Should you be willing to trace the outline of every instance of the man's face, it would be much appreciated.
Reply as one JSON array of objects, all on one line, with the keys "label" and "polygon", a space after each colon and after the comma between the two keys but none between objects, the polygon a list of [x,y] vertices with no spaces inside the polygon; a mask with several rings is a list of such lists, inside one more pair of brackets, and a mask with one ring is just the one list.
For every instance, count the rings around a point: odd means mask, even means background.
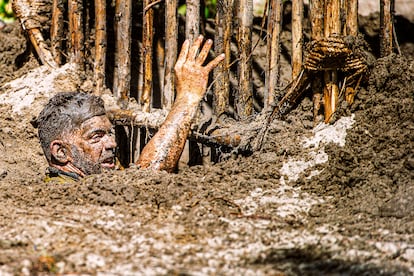
[{"label": "man's face", "polygon": [[114,137],[112,124],[106,116],[102,115],[103,116],[96,116],[89,119],[82,123],[79,129],[68,135],[70,140],[73,163],[74,166],[80,170],[86,175],[101,173],[103,169],[113,169],[115,166],[115,158],[114,151],[116,147],[116,143]]}]

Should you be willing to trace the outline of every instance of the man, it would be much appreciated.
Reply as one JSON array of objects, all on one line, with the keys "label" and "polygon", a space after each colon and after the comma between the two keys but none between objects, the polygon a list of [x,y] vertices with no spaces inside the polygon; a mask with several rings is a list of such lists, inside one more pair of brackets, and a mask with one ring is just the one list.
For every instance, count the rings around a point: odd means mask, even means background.
[{"label": "man", "polygon": [[[114,159],[114,152],[116,144],[113,134],[113,127],[106,115],[103,102],[101,98],[85,93],[71,92],[67,93],[60,93],[52,98],[39,115],[36,121],[39,131],[40,142],[49,165],[48,174],[48,179],[59,177],[62,181],[77,180],[88,175],[99,173],[104,169],[111,169],[115,168]],[[176,99],[170,112],[165,121],[155,135],[144,148],[136,164],[141,168],[150,168],[156,170],[165,170],[171,172],[175,169],[183,149],[190,130],[191,123],[197,111],[198,106],[206,91],[209,73],[225,58],[223,53],[203,67],[203,64],[213,43],[208,39],[201,49],[203,37],[199,36],[190,47],[189,40],[185,41],[175,66],[176,86]]]}]

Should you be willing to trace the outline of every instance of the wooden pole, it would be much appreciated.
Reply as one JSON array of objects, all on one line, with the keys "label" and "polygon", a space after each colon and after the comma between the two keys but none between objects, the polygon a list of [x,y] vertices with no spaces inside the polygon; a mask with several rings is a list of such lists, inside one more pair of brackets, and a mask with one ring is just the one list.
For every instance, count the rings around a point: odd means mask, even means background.
[{"label": "wooden pole", "polygon": [[150,110],[152,89],[152,70],[153,48],[153,8],[146,8],[151,4],[151,0],[144,0],[144,14],[142,47],[143,65],[144,70],[143,85],[142,93],[141,98],[141,103],[143,110],[147,112]]},{"label": "wooden pole", "polygon": [[239,82],[238,87],[238,92],[236,96],[236,105],[237,115],[242,119],[246,118],[251,115],[253,110],[252,89],[252,62],[251,58],[252,48],[252,36],[253,12],[253,0],[240,0],[239,3],[238,18],[239,24],[238,35],[237,39],[239,52],[238,75]]},{"label": "wooden pole", "polygon": [[[324,34],[324,0],[312,0],[310,3],[310,8],[311,30],[311,40],[319,40],[323,38]],[[323,89],[323,78],[319,75],[312,81],[313,103],[313,107],[314,123],[315,125],[319,123],[319,114],[322,101]]]},{"label": "wooden pole", "polygon": [[304,7],[303,0],[296,0],[292,2],[292,79],[295,79],[299,74],[302,68],[303,42],[303,28],[302,24],[303,20],[303,11]]},{"label": "wooden pole", "polygon": [[[324,89],[324,104],[325,122],[328,123],[336,109],[338,102],[339,93],[338,80],[338,74],[337,70],[331,70],[324,73],[325,88]],[[325,37],[329,37],[333,35],[341,35],[340,12],[340,0],[326,0],[325,12],[324,33]]]},{"label": "wooden pole", "polygon": [[163,109],[170,110],[174,101],[175,95],[175,87],[174,70],[174,66],[176,61],[178,50],[177,40],[178,36],[177,0],[169,0],[164,4],[166,5],[165,20],[165,28],[166,32],[165,37],[165,65],[163,97],[162,105]]},{"label": "wooden pole", "polygon": [[229,106],[230,84],[230,72],[231,46],[233,15],[233,0],[222,0],[220,5],[217,5],[216,20],[216,29],[214,46],[216,53],[225,53],[225,60],[214,69],[214,81],[213,106],[214,114],[218,117],[222,114],[228,111]]},{"label": "wooden pole", "polygon": [[266,88],[265,91],[265,97],[264,104],[265,108],[271,106],[275,103],[276,99],[276,89],[279,85],[280,71],[280,37],[282,25],[282,0],[270,0],[268,11],[268,24],[267,29],[268,33],[267,48],[267,73],[265,77]]},{"label": "wooden pole", "polygon": [[115,59],[114,82],[113,92],[115,97],[117,97],[122,107],[125,107],[129,97],[131,74],[131,40],[132,8],[132,0],[117,0],[115,10],[116,41],[115,50]]},{"label": "wooden pole", "polygon": [[190,40],[192,42],[196,38],[199,36],[200,13],[200,0],[187,0],[186,3],[186,24],[185,28],[186,32],[186,38]]},{"label": "wooden pole", "polygon": [[393,20],[392,13],[394,0],[380,0],[380,56],[383,57],[390,55],[393,51]]},{"label": "wooden pole", "polygon": [[51,40],[51,52],[55,61],[58,65],[62,65],[62,44],[64,32],[63,10],[64,12],[63,0],[53,0],[52,9],[52,18],[50,34]]},{"label": "wooden pole", "polygon": [[70,45],[70,51],[71,49],[70,57],[70,61],[77,64],[80,69],[84,69],[84,56],[83,51],[84,41],[82,15],[83,17],[82,10],[82,4],[80,0],[68,0],[68,9],[69,23]]},{"label": "wooden pole", "polygon": [[105,87],[105,69],[106,55],[107,41],[106,18],[106,0],[95,0],[95,50],[94,71],[94,75],[95,89],[94,94],[98,95],[102,95],[104,91]]},{"label": "wooden pole", "polygon": [[344,35],[358,36],[358,0],[347,0],[346,3],[346,26]]}]

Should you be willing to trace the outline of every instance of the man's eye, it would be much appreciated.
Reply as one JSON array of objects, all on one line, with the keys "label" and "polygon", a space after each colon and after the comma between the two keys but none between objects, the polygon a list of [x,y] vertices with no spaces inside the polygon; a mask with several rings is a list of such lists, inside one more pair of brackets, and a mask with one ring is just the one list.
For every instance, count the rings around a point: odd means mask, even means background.
[{"label": "man's eye", "polygon": [[93,135],[92,135],[90,139],[93,141],[91,142],[99,142],[100,140],[104,135],[104,133],[97,133]]}]

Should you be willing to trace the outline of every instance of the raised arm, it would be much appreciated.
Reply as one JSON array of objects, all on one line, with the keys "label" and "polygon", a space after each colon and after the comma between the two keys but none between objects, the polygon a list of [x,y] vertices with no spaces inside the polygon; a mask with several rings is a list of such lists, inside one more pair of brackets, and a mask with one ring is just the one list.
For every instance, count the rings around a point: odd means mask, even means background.
[{"label": "raised arm", "polygon": [[190,48],[190,44],[187,39],[183,45],[175,66],[176,86],[176,99],[168,116],[158,131],[155,135],[144,148],[137,163],[142,168],[151,168],[155,170],[165,170],[171,173],[175,169],[182,152],[190,130],[191,123],[195,116],[200,102],[205,94],[208,82],[208,78],[210,71],[216,67],[224,58],[224,54],[219,55],[205,66],[203,64],[207,57],[212,44],[212,40],[207,40],[201,50],[199,51],[203,41],[203,37],[199,36]]}]

